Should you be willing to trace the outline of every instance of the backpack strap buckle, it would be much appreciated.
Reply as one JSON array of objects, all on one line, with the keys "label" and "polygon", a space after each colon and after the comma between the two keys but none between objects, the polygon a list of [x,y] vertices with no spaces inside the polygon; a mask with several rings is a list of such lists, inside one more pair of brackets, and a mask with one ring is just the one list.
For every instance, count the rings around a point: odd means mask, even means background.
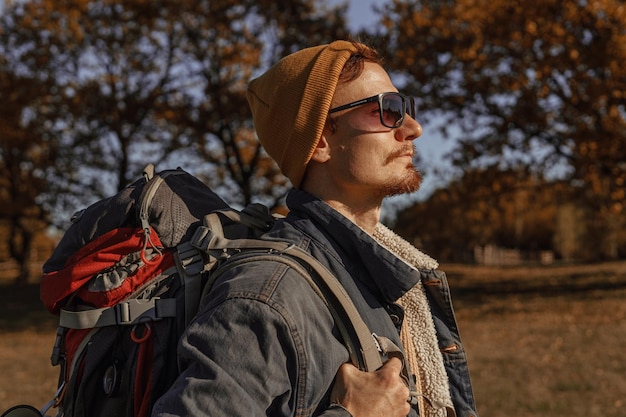
[{"label": "backpack strap buckle", "polygon": [[60,326],[73,329],[85,329],[116,325],[127,325],[136,324],[138,321],[149,320],[153,321],[167,317],[175,317],[176,313],[175,299],[166,299],[154,298],[149,300],[139,299],[130,299],[110,307],[79,311],[61,310],[60,315]]},{"label": "backpack strap buckle", "polygon": [[[156,299],[150,300],[131,299],[117,304],[114,307],[117,324],[125,325],[130,324],[149,311],[153,309]],[[157,316],[154,314],[150,314],[150,316]]]}]

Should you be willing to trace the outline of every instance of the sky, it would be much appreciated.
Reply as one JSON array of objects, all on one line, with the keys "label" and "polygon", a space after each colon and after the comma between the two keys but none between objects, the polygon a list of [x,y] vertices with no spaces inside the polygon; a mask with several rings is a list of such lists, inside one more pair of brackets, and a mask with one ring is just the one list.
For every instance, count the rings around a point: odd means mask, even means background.
[{"label": "sky", "polygon": [[[437,132],[433,126],[423,124],[423,135],[414,142],[418,153],[420,155],[424,165],[421,170],[424,171],[424,178],[421,189],[414,195],[415,199],[419,200],[427,198],[432,192],[435,189],[442,185],[439,180],[429,173],[433,167],[448,168],[450,164],[443,161],[442,156],[451,149],[454,144],[454,139],[445,139]],[[378,18],[372,9],[375,4],[381,5],[381,0],[327,0],[330,5],[349,3],[347,18],[349,27],[353,30],[357,30],[370,27],[377,24]]]}]

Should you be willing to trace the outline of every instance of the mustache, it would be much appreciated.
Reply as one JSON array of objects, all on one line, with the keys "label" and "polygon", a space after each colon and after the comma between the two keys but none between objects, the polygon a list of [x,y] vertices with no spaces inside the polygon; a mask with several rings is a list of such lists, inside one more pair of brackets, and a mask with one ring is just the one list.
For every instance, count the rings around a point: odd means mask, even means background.
[{"label": "mustache", "polygon": [[411,144],[407,144],[398,150],[390,154],[387,158],[387,162],[389,162],[397,158],[410,154],[412,158],[414,157],[415,153],[415,147]]}]

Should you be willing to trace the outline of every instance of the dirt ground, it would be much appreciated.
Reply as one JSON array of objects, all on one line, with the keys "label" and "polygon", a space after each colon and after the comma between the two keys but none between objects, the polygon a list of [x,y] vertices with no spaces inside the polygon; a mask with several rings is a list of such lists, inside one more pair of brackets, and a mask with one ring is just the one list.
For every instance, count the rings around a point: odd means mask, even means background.
[{"label": "dirt ground", "polygon": [[[623,352],[626,337],[626,261],[591,265],[576,265],[514,268],[476,267],[445,265],[440,268],[447,272],[453,291],[457,316],[468,355],[479,412],[482,417],[542,417],[546,416],[589,417],[622,417],[626,415],[626,359]],[[19,403],[29,403],[39,408],[53,396],[56,386],[57,370],[50,365],[49,359],[55,333],[56,319],[45,312],[39,302],[37,284],[20,288],[4,285],[0,286],[0,370],[0,411]]]}]

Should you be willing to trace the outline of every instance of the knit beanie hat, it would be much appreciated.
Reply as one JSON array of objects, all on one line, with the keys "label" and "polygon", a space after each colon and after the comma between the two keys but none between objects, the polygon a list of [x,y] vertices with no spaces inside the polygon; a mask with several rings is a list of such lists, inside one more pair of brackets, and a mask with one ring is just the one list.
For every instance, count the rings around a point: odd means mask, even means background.
[{"label": "knit beanie hat", "polygon": [[262,75],[249,83],[247,97],[252,113],[257,136],[267,152],[277,163],[283,174],[290,179],[294,187],[299,187],[310,159],[321,136],[339,77],[346,62],[357,49],[350,41],[336,41],[329,44],[304,49],[283,58]]}]

